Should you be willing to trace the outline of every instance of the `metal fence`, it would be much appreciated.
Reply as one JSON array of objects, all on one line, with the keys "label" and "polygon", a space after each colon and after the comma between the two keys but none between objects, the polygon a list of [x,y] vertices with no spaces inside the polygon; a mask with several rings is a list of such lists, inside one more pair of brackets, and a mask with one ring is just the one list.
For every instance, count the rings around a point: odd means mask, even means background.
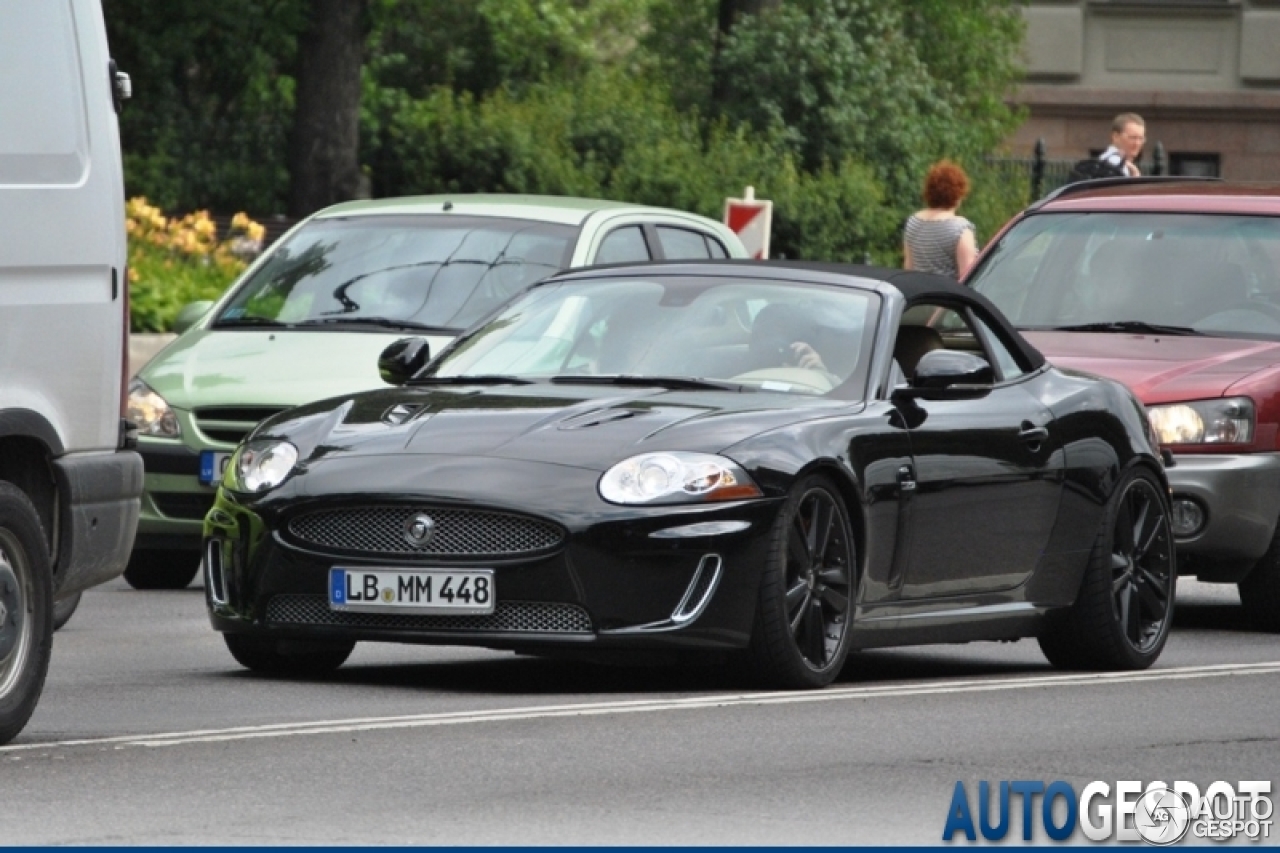
[{"label": "metal fence", "polygon": [[[1005,157],[988,158],[987,163],[1008,181],[1027,180],[1030,199],[1038,199],[1068,183],[1073,166],[1081,159],[1051,159],[1047,157],[1045,141],[1042,137],[1035,144],[1032,156],[1023,158]],[[1152,149],[1152,159],[1138,163],[1144,175],[1165,175],[1167,171],[1165,151],[1161,142],[1156,142]]]}]

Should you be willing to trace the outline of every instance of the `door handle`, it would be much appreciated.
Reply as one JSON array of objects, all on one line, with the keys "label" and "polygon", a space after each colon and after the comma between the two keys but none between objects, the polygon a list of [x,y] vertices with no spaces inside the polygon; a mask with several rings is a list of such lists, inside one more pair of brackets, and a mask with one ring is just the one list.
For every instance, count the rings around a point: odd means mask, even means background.
[{"label": "door handle", "polygon": [[1019,438],[1029,445],[1038,445],[1048,439],[1049,433],[1047,428],[1035,426],[1029,422],[1023,422],[1022,427],[1018,435]]}]

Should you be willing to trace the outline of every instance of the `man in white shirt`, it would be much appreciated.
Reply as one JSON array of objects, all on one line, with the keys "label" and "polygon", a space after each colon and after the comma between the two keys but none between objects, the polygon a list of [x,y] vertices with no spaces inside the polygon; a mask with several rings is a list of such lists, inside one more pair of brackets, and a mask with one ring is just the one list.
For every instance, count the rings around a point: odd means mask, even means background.
[{"label": "man in white shirt", "polygon": [[1127,175],[1135,177],[1141,174],[1136,162],[1145,144],[1145,124],[1143,119],[1135,113],[1123,113],[1116,116],[1112,124],[1111,145],[1098,158],[1117,168],[1123,168]]}]

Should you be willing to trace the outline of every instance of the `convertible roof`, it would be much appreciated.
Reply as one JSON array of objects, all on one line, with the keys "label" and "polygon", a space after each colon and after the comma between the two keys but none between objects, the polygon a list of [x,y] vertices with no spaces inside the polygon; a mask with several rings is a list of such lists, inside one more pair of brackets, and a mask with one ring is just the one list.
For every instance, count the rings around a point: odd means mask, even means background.
[{"label": "convertible roof", "polygon": [[746,270],[763,277],[788,270],[882,282],[900,291],[909,304],[924,302],[965,302],[980,306],[991,319],[994,330],[1007,345],[1020,351],[1026,363],[1034,370],[1045,363],[1045,357],[1022,337],[994,304],[981,294],[955,280],[936,274],[866,265],[794,260],[740,260],[669,261],[581,268],[561,273],[553,278],[585,277],[606,272],[610,275],[651,274],[657,270],[679,275],[740,275]]}]

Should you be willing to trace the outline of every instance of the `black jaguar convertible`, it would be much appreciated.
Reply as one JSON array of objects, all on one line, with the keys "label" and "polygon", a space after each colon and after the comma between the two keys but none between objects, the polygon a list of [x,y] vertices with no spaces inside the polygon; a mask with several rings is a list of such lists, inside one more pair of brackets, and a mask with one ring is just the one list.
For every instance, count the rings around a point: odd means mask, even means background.
[{"label": "black jaguar convertible", "polygon": [[264,422],[236,449],[205,525],[204,573],[210,618],[241,665],[268,673],[319,673],[341,666],[357,641],[474,645],[528,652],[658,650],[730,653],[772,687],[822,687],[838,675],[850,650],[895,645],[1036,637],[1051,663],[1070,668],[1131,669],[1150,666],[1164,647],[1172,616],[1176,575],[1165,477],[1143,408],[1126,388],[1109,380],[1053,368],[981,296],[941,277],[875,268],[791,263],[709,262],[602,268],[558,274],[523,293],[429,361],[423,340],[408,338],[390,347],[378,365],[390,387],[295,408]]}]

